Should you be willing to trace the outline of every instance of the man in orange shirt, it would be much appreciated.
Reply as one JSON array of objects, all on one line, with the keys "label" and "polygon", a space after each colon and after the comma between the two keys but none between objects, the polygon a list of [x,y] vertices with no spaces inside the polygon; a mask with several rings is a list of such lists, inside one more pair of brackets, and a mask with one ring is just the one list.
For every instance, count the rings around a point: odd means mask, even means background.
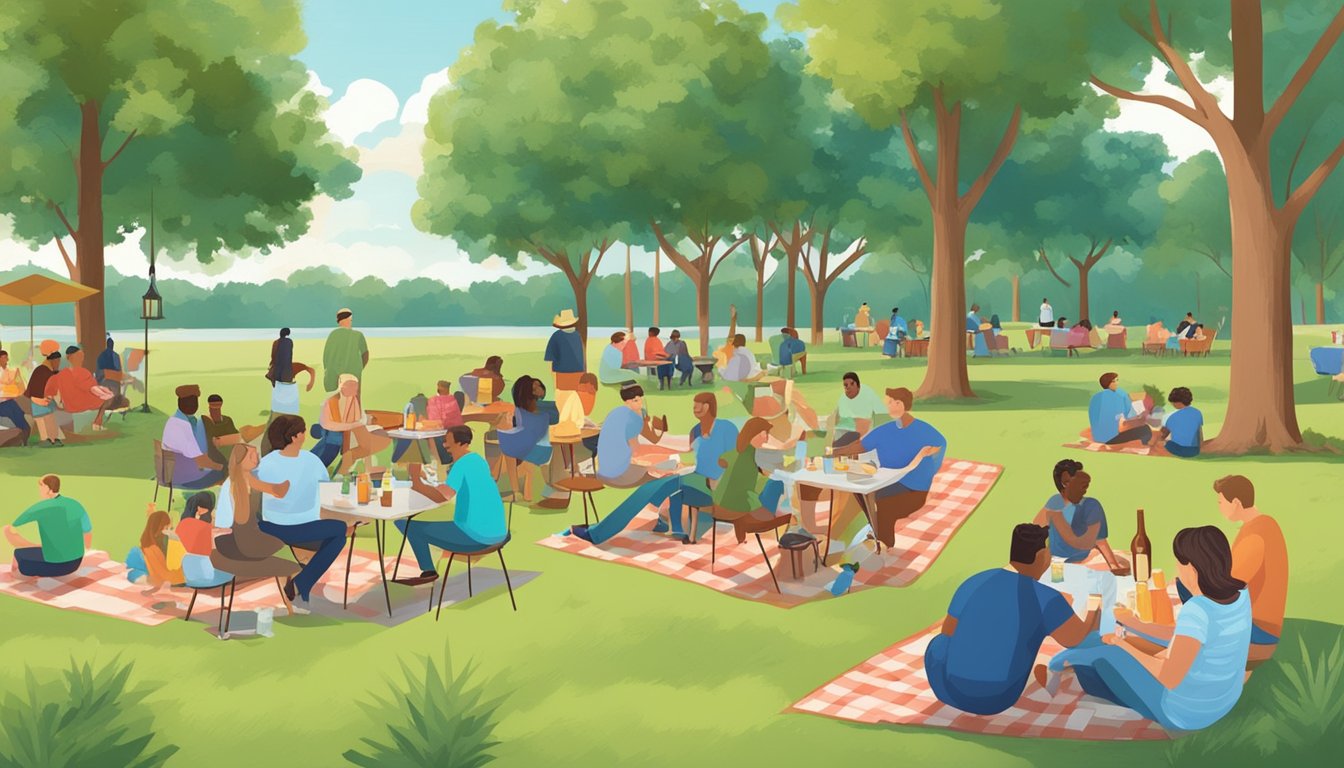
[{"label": "man in orange shirt", "polygon": [[1213,487],[1217,495],[1220,513],[1230,521],[1242,524],[1232,544],[1232,575],[1246,582],[1252,603],[1253,625],[1248,668],[1257,665],[1272,657],[1282,632],[1288,585],[1288,555],[1282,531],[1276,521],[1256,508],[1254,486],[1248,478],[1238,475],[1229,475],[1214,482]]},{"label": "man in orange shirt", "polygon": [[[668,356],[663,343],[659,337],[660,331],[659,327],[650,327],[644,346],[644,361],[668,360]],[[672,381],[673,365],[669,362],[666,364],[657,366],[657,373],[660,390],[672,388]]]}]

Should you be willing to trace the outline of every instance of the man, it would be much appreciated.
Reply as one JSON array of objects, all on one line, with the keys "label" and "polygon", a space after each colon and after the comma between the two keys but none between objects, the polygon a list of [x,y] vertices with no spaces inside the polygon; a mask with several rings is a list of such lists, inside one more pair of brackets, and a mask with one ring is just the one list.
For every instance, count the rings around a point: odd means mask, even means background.
[{"label": "man", "polygon": [[337,388],[341,374],[350,374],[362,380],[362,373],[369,361],[369,354],[365,336],[352,328],[353,322],[353,312],[347,308],[341,308],[336,315],[338,327],[330,333],[325,343],[323,359],[325,392],[334,392]]},{"label": "man", "polygon": [[644,361],[656,361],[667,360],[666,364],[656,366],[656,370],[660,390],[672,388],[671,378],[674,369],[663,343],[659,337],[661,329],[657,327],[650,327],[644,345]]},{"label": "man", "polygon": [[589,417],[594,409],[599,382],[597,375],[587,372],[580,375],[577,387],[573,392],[558,393],[556,403],[559,410],[559,419],[555,429],[556,434],[571,436],[579,434],[580,430],[590,423]]},{"label": "man", "polygon": [[980,328],[983,322],[979,314],[981,307],[977,304],[972,304],[966,320],[966,331],[973,345],[973,355],[979,357],[984,357],[990,354],[985,332]]},{"label": "man", "polygon": [[473,432],[466,426],[449,427],[442,444],[452,456],[451,469],[442,485],[432,487],[422,483],[418,472],[412,472],[414,490],[429,499],[444,504],[455,501],[453,520],[437,522],[397,520],[395,526],[405,534],[422,572],[419,578],[406,580],[413,585],[437,580],[436,564],[429,550],[430,544],[446,551],[462,554],[476,552],[506,541],[509,535],[504,507],[499,491],[488,464],[482,455],[470,451]]},{"label": "man", "polygon": [[327,469],[316,455],[303,449],[307,431],[306,423],[300,416],[280,415],[274,420],[266,433],[272,450],[260,462],[254,473],[259,480],[274,484],[289,483],[288,493],[278,498],[267,494],[262,496],[262,519],[259,525],[260,530],[291,546],[316,545],[316,550],[297,576],[283,585],[287,599],[303,601],[297,608],[306,609],[313,587],[339,555],[344,546],[347,527],[341,521],[320,518],[319,484],[328,480]]},{"label": "man", "polygon": [[1192,406],[1193,398],[1191,391],[1184,387],[1176,387],[1169,392],[1168,401],[1174,408],[1164,419],[1162,428],[1154,440],[1154,446],[1163,448],[1172,455],[1185,458],[1198,457],[1203,443],[1202,427],[1204,422],[1202,413]]},{"label": "man", "polygon": [[1129,442],[1149,443],[1152,439],[1152,432],[1145,419],[1136,412],[1129,394],[1118,386],[1119,373],[1108,372],[1099,377],[1100,391],[1092,396],[1089,405],[1089,418],[1092,441],[1100,444],[1116,446]]},{"label": "man", "polygon": [[798,336],[796,329],[785,327],[780,329],[779,363],[781,367],[790,366],[796,361],[802,363],[805,372],[806,364],[805,359],[807,350],[806,345]]},{"label": "man", "polygon": [[195,488],[205,488],[222,482],[225,476],[224,464],[210,458],[208,451],[210,446],[205,426],[197,415],[199,407],[200,388],[196,385],[182,385],[175,389],[178,400],[177,410],[165,423],[161,440],[164,451],[178,454],[172,479],[175,486]]},{"label": "man", "polygon": [[1103,507],[1097,499],[1085,496],[1090,486],[1090,475],[1083,471],[1083,463],[1067,459],[1056,463],[1053,473],[1054,484],[1057,491],[1037,514],[1033,524],[1048,526],[1050,554],[1072,563],[1081,563],[1088,559],[1093,549],[1097,549],[1114,575],[1124,576],[1130,573],[1129,563],[1114,553],[1108,542],[1108,525]]},{"label": "man", "polygon": [[684,386],[689,386],[691,382],[691,377],[695,369],[694,360],[687,345],[682,339],[679,330],[673,330],[670,335],[668,343],[665,348],[666,355],[673,363],[675,369],[681,373],[679,383]]},{"label": "man", "polygon": [[1193,313],[1187,312],[1183,320],[1179,322],[1175,334],[1179,337],[1190,339],[1195,337],[1200,326],[1195,319]]},{"label": "man", "polygon": [[1030,524],[1018,524],[1013,531],[1008,568],[993,568],[970,577],[955,591],[939,634],[930,641],[924,655],[925,671],[935,696],[943,703],[972,714],[989,715],[1001,713],[1019,700],[1033,671],[1035,659],[1047,635],[1066,647],[1078,646],[1097,624],[1098,610],[1080,619],[1060,592],[1038,581],[1051,564],[1046,528]]},{"label": "man", "polygon": [[1047,298],[1043,298],[1043,302],[1039,311],[1039,326],[1043,328],[1050,328],[1054,327],[1055,323],[1053,308],[1049,303]]},{"label": "man", "polygon": [[[77,501],[60,495],[61,480],[57,475],[47,474],[38,481],[40,501],[21,513],[4,531],[6,538],[13,549],[13,567],[15,573],[32,577],[56,577],[72,574],[78,569],[87,548],[91,546],[91,523],[87,512]],[[17,532],[16,526],[37,522],[40,544],[28,541]]]},{"label": "man", "polygon": [[29,379],[25,395],[30,399],[33,417],[43,446],[54,447],[63,445],[63,433],[58,425],[55,413],[55,405],[46,394],[47,386],[59,367],[62,355],[56,342],[50,340],[42,341],[40,351],[46,360],[34,369]]},{"label": "man", "polygon": [[19,445],[26,446],[31,434],[31,428],[26,419],[26,414],[15,398],[22,396],[26,388],[21,369],[9,367],[9,352],[0,348],[0,417],[9,420],[20,433]]},{"label": "man", "polygon": [[885,412],[885,406],[882,399],[870,388],[862,384],[856,372],[846,372],[842,378],[843,393],[839,400],[836,408],[833,435],[833,446],[846,445],[870,431],[875,416]]},{"label": "man", "polygon": [[[100,393],[94,391],[98,385],[92,373],[82,366],[86,355],[78,345],[72,345],[66,348],[66,358],[70,366],[60,370],[52,376],[45,386],[46,397],[58,397],[64,411],[71,414],[91,411],[95,412],[92,429],[100,432],[103,428],[103,416],[111,397],[111,393],[104,390]],[[109,395],[105,399],[101,394]]]},{"label": "man", "polygon": [[905,340],[909,335],[909,329],[906,320],[900,316],[898,307],[892,307],[888,333],[883,343],[883,355],[892,358],[898,357],[902,346]]},{"label": "man", "polygon": [[603,423],[599,437],[596,459],[596,474],[606,485],[616,488],[633,488],[649,480],[644,466],[632,462],[633,452],[641,435],[655,444],[662,436],[654,432],[650,419],[643,414],[644,392],[640,385],[630,384],[620,390],[622,405],[614,409]]},{"label": "man", "polygon": [[235,425],[232,419],[222,413],[223,401],[222,396],[212,393],[207,399],[208,413],[201,419],[207,441],[207,453],[212,460],[222,465],[226,465],[228,456],[234,446],[245,442],[249,443],[261,434],[262,428],[245,426],[241,432]]},{"label": "man", "polygon": [[[1252,626],[1247,669],[1253,669],[1272,657],[1282,634],[1288,587],[1289,567],[1286,543],[1281,530],[1275,519],[1259,511],[1255,504],[1255,490],[1252,481],[1241,475],[1230,475],[1213,482],[1219,511],[1225,519],[1242,525],[1231,545],[1232,576],[1246,583],[1251,601]],[[1131,612],[1117,607],[1116,621],[1163,647],[1170,644],[1173,632],[1173,627],[1142,622]],[[1182,602],[1189,601],[1191,594],[1178,580],[1177,587]],[[1136,646],[1143,647],[1142,641],[1132,641]]]},{"label": "man", "polygon": [[687,543],[703,534],[713,522],[709,514],[702,515],[693,537],[687,538],[683,528],[683,505],[707,509],[712,503],[711,490],[724,472],[719,460],[734,449],[739,430],[732,424],[717,419],[717,399],[713,393],[699,393],[693,399],[693,414],[697,421],[690,433],[690,443],[695,455],[695,471],[689,475],[673,475],[648,482],[638,488],[597,524],[592,526],[574,526],[570,531],[577,537],[596,544],[602,544],[626,528],[642,510],[649,506],[659,507],[665,500],[669,503],[667,519],[660,518],[652,532],[680,538]]},{"label": "man", "polygon": [[543,359],[550,363],[555,380],[557,398],[561,397],[560,393],[574,391],[577,387],[579,376],[587,370],[582,340],[577,332],[578,318],[571,309],[566,309],[553,318],[553,325],[556,329],[549,338]]},{"label": "man", "polygon": [[[905,388],[886,389],[885,405],[892,420],[844,446],[833,448],[833,456],[854,456],[872,450],[877,452],[878,462],[882,468],[899,469],[910,468],[900,481],[875,492],[876,509],[870,511],[874,537],[889,548],[894,545],[894,529],[897,522],[924,507],[933,479],[942,466],[947,444],[946,438],[928,423],[916,418],[910,412],[914,403],[913,393]],[[837,509],[831,513],[836,517],[832,527],[833,532],[842,532],[855,513],[850,510],[852,499],[851,494],[839,494],[837,498]]]},{"label": "man", "polygon": [[628,344],[626,333],[618,331],[611,334],[610,343],[603,351],[600,358],[598,375],[599,381],[603,384],[619,384],[631,380],[630,372],[624,368],[625,350]]}]

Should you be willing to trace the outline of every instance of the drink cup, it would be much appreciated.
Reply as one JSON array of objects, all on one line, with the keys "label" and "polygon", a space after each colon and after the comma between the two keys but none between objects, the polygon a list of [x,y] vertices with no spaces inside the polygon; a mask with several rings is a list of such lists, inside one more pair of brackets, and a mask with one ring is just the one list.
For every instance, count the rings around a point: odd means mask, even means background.
[{"label": "drink cup", "polygon": [[1099,611],[1102,605],[1102,595],[1098,593],[1089,593],[1087,601],[1087,610],[1089,613],[1093,611]]},{"label": "drink cup", "polygon": [[1052,583],[1062,583],[1065,579],[1065,570],[1064,568],[1065,562],[1064,558],[1054,557],[1051,563],[1051,579]]},{"label": "drink cup", "polygon": [[1165,591],[1167,588],[1164,571],[1161,569],[1152,569],[1152,581],[1154,589]]}]

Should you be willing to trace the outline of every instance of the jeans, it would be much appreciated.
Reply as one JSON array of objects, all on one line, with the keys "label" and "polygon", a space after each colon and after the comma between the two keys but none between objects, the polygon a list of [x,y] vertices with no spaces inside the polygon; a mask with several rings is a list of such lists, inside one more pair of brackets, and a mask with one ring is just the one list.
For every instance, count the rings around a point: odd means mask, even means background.
[{"label": "jeans", "polygon": [[1169,729],[1182,730],[1170,722],[1162,710],[1163,697],[1167,690],[1134,656],[1120,647],[1104,644],[1097,633],[1092,633],[1079,645],[1056,655],[1050,662],[1050,668],[1055,671],[1061,671],[1066,664],[1072,667],[1079,682],[1086,693],[1129,708]]},{"label": "jeans", "polygon": [[924,657],[924,667],[932,690],[939,701],[957,709],[974,714],[991,715],[999,713],[1014,705],[1021,695],[1025,683],[1015,686],[1006,681],[1003,686],[986,687],[982,690],[966,690],[975,687],[948,677],[946,669],[948,648],[952,638],[940,633],[929,642]]},{"label": "jeans", "polygon": [[1200,453],[1200,446],[1185,446],[1169,441],[1165,445],[1166,450],[1174,456],[1185,458],[1190,458],[1197,457]]},{"label": "jeans", "polygon": [[1136,441],[1147,443],[1152,439],[1152,429],[1146,424],[1119,432],[1115,437],[1105,443],[1108,445],[1119,445],[1127,442]]},{"label": "jeans", "polygon": [[31,431],[24,412],[17,402],[11,399],[11,400],[0,401],[0,416],[9,420],[21,431],[27,433]]},{"label": "jeans", "polygon": [[340,554],[345,545],[346,525],[338,520],[318,520],[295,525],[280,525],[263,520],[258,524],[261,531],[274,537],[291,546],[300,546],[312,543],[317,545],[316,551],[293,581],[303,601],[309,601],[312,588]]},{"label": "jeans", "polygon": [[[589,528],[588,533],[593,544],[601,544],[623,531],[644,508],[651,504],[656,506],[680,493],[682,489],[682,478],[678,476],[670,476],[641,484],[622,502],[599,522]],[[682,533],[680,514],[671,516],[673,533]],[[680,502],[675,505],[680,511]]]},{"label": "jeans", "polygon": [[55,564],[44,560],[41,547],[28,547],[13,550],[13,557],[20,574],[33,577],[57,577],[72,574],[79,568],[83,558]]},{"label": "jeans", "polygon": [[422,572],[435,570],[435,562],[429,547],[433,545],[451,553],[466,553],[480,551],[499,542],[484,542],[476,539],[464,532],[453,521],[428,521],[414,522],[402,519],[394,522],[395,526],[406,536]]}]

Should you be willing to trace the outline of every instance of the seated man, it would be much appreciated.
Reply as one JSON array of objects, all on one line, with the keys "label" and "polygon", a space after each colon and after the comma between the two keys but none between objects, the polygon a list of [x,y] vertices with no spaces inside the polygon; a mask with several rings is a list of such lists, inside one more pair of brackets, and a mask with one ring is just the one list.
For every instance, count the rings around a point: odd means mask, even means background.
[{"label": "seated man", "polygon": [[1202,427],[1204,422],[1202,413],[1191,405],[1193,400],[1191,391],[1184,387],[1176,387],[1169,392],[1168,401],[1174,409],[1166,416],[1159,434],[1154,439],[1154,446],[1162,447],[1174,456],[1192,458],[1199,455],[1203,443]]},{"label": "seated man", "polygon": [[1061,593],[1038,581],[1050,566],[1047,529],[1031,524],[1018,524],[1013,531],[1008,568],[993,568],[970,577],[955,591],[940,633],[928,643],[923,664],[932,690],[940,702],[972,714],[989,715],[1000,713],[1014,705],[1023,693],[1044,639],[1049,635],[1067,648],[1081,644],[1098,621],[1097,610],[1080,619]]},{"label": "seated man", "polygon": [[1053,477],[1057,493],[1049,499],[1033,521],[1037,525],[1048,525],[1051,556],[1063,558],[1069,563],[1081,563],[1087,560],[1094,548],[1101,554],[1113,573],[1123,576],[1130,573],[1129,563],[1114,553],[1107,540],[1108,530],[1104,509],[1097,499],[1086,496],[1090,483],[1090,477],[1083,469],[1083,463],[1067,459],[1059,462],[1054,466]]},{"label": "seated man", "polygon": [[691,383],[691,377],[695,369],[694,364],[694,358],[691,354],[687,345],[681,338],[679,330],[673,330],[668,343],[665,348],[668,358],[672,360],[675,370],[681,373],[679,384],[688,387]]},{"label": "seated man", "polygon": [[1146,444],[1151,441],[1153,432],[1144,419],[1135,412],[1132,399],[1126,391],[1118,387],[1119,373],[1108,372],[1099,377],[1100,391],[1093,395],[1089,404],[1089,418],[1092,442],[1115,446],[1130,442],[1138,442]]},{"label": "seated man", "polygon": [[909,328],[906,320],[899,315],[899,308],[893,306],[888,333],[883,342],[883,356],[895,358],[899,356],[901,346],[909,335]]},{"label": "seated man", "polygon": [[[85,509],[76,500],[60,495],[61,481],[58,476],[50,474],[42,477],[38,483],[40,501],[21,513],[4,531],[6,538],[13,549],[13,572],[30,577],[56,577],[72,574],[78,569],[85,551],[91,544],[91,522]],[[40,543],[33,543],[24,538],[16,531],[17,527],[32,522],[37,522]]]},{"label": "seated man", "polygon": [[[580,375],[576,389],[571,391],[557,393],[557,402],[559,413],[557,432],[569,435],[577,435],[583,427],[593,426],[590,417],[595,407],[599,378],[596,374],[588,372]],[[562,428],[558,425],[567,425]]]},{"label": "seated man", "polygon": [[112,392],[98,385],[92,373],[82,367],[85,356],[81,347],[73,345],[66,349],[66,356],[69,366],[60,370],[47,382],[45,395],[49,398],[54,396],[58,398],[64,411],[71,413],[94,412],[93,431],[103,430],[103,415],[112,398]]},{"label": "seated man", "polygon": [[282,497],[262,496],[262,519],[259,525],[261,531],[291,546],[316,545],[315,551],[298,575],[284,585],[285,596],[292,602],[297,598],[303,602],[295,609],[306,609],[313,587],[339,555],[345,544],[346,525],[338,520],[320,519],[319,484],[328,480],[327,469],[316,455],[303,450],[308,427],[300,416],[281,415],[276,417],[267,430],[267,439],[272,449],[259,463],[254,475],[262,482],[278,485],[288,482],[288,492]]},{"label": "seated man", "polygon": [[598,377],[601,384],[619,384],[631,380],[630,371],[623,367],[625,362],[625,351],[628,343],[625,332],[617,331],[612,334],[610,338],[611,343],[603,350],[599,362]]},{"label": "seated man", "polygon": [[31,404],[31,412],[43,445],[50,446],[62,446],[64,434],[59,425],[55,414],[56,402],[46,394],[47,386],[56,374],[62,356],[57,343],[51,340],[44,340],[39,351],[44,360],[32,370],[25,393]]},{"label": "seated man", "polygon": [[853,372],[846,372],[842,378],[843,392],[837,403],[833,425],[833,446],[843,446],[869,432],[875,417],[885,412],[884,402],[870,387],[861,384],[858,374]]},{"label": "seated man", "polygon": [[[1255,508],[1255,487],[1247,477],[1232,474],[1213,483],[1219,509],[1224,518],[1242,525],[1231,546],[1231,576],[1246,583],[1251,602],[1252,623],[1247,669],[1252,669],[1272,657],[1282,633],[1288,585],[1288,559],[1285,540],[1276,520]],[[1116,620],[1142,637],[1130,643],[1146,649],[1142,639],[1150,640],[1163,648],[1171,643],[1173,627],[1141,621],[1131,612],[1117,607]],[[1191,599],[1191,590],[1179,579],[1177,589],[1183,603]]]},{"label": "seated man", "polygon": [[217,394],[212,394],[207,399],[208,413],[201,418],[207,440],[207,453],[212,460],[222,465],[226,465],[233,447],[239,444],[252,441],[263,431],[261,427],[246,427],[240,432],[231,418],[222,413],[223,397]]},{"label": "seated man", "polygon": [[[711,490],[722,475],[721,457],[732,451],[739,432],[732,423],[717,419],[717,399],[713,393],[698,393],[693,400],[693,413],[697,421],[690,433],[690,444],[695,453],[695,472],[688,475],[672,475],[645,483],[600,521],[591,527],[577,526],[570,530],[572,534],[596,544],[602,544],[626,528],[646,506],[659,506],[665,501],[669,503],[667,518],[661,518],[654,529],[654,533],[669,533],[675,537],[686,538],[683,528],[683,505],[706,508],[712,504]],[[694,538],[699,538],[713,521],[708,514],[703,514]]]},{"label": "seated man", "polygon": [[672,384],[671,379],[674,371],[674,367],[663,343],[659,337],[661,330],[657,327],[650,327],[644,346],[644,361],[650,361],[667,360],[666,364],[657,366],[656,370],[659,383],[659,389],[671,389]]},{"label": "seated man", "polygon": [[731,341],[732,350],[726,365],[720,369],[721,376],[727,381],[750,381],[760,378],[763,373],[758,362],[747,347],[746,337],[742,334],[736,334]]},{"label": "seated man", "polygon": [[[895,524],[924,507],[934,477],[941,468],[946,451],[947,441],[934,427],[912,415],[913,395],[907,388],[886,389],[885,402],[891,421],[873,429],[857,440],[832,450],[832,456],[854,456],[871,450],[876,451],[879,465],[883,468],[907,470],[901,480],[875,492],[876,510],[870,510],[874,538],[888,547],[893,546]],[[856,515],[851,508],[853,497],[849,494],[837,494],[832,531],[838,535]]]},{"label": "seated man", "polygon": [[642,436],[655,444],[662,436],[655,432],[649,418],[643,415],[644,393],[640,385],[627,385],[621,389],[620,396],[623,404],[612,411],[603,423],[599,437],[596,459],[596,476],[607,485],[614,488],[634,488],[650,480],[645,466],[633,462],[633,450]]},{"label": "seated man", "polygon": [[421,570],[420,578],[408,580],[412,583],[425,583],[437,579],[435,562],[429,548],[431,544],[452,553],[477,552],[505,541],[509,535],[504,507],[499,490],[487,462],[481,454],[471,452],[472,432],[469,427],[458,425],[449,428],[442,443],[452,457],[451,468],[443,484],[432,488],[422,482],[418,472],[412,472],[414,490],[429,499],[440,503],[455,502],[452,521],[395,521],[396,527],[405,534]]},{"label": "seated man", "polygon": [[184,385],[176,388],[178,408],[165,424],[161,438],[164,451],[179,455],[171,480],[177,487],[200,489],[221,483],[226,474],[222,464],[211,459],[208,454],[208,442],[204,424],[196,415],[199,408],[200,387],[196,385]]},{"label": "seated man", "polygon": [[796,361],[802,365],[804,372],[806,371],[806,344],[800,339],[797,330],[786,327],[780,330],[782,338],[779,348],[779,364],[783,367],[792,366]]}]

